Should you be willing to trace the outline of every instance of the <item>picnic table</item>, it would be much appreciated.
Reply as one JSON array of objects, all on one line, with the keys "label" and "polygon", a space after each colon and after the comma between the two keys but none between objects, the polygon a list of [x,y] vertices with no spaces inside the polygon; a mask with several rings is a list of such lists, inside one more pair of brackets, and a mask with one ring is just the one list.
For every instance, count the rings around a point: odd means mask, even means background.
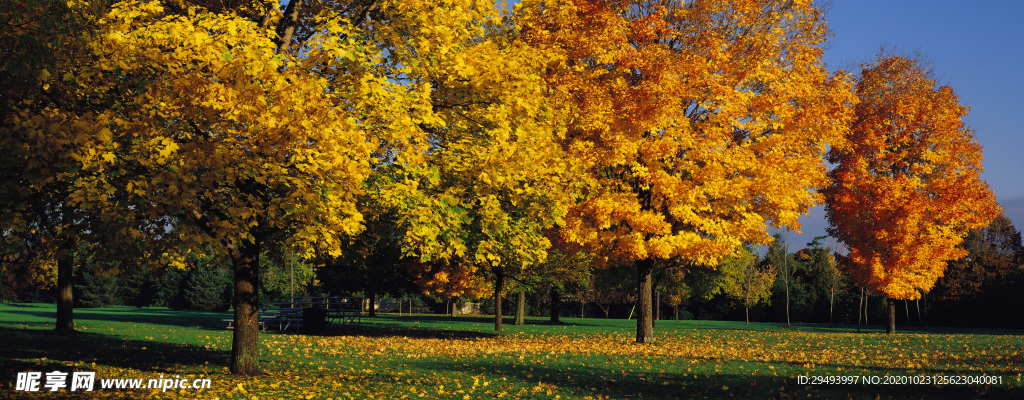
[{"label": "picnic table", "polygon": [[[289,302],[273,302],[274,307],[260,308],[259,313],[259,326],[261,330],[265,330],[269,327],[273,327],[279,330],[286,330],[290,328],[298,329],[302,327],[303,317],[303,310],[307,308],[316,308],[323,309],[326,314],[326,324],[330,325],[336,320],[343,325],[362,321],[362,298],[314,297],[307,297],[305,298],[297,298]],[[234,329],[234,318],[223,318],[222,321],[227,322],[227,329]]]},{"label": "picnic table", "polygon": [[306,297],[304,298],[296,298],[295,301],[281,302],[275,302],[274,304],[279,307],[291,306],[294,307],[318,307],[324,309],[327,313],[327,321],[329,325],[336,320],[342,325],[361,322],[363,298],[350,297]]},{"label": "picnic table", "polygon": [[[261,331],[273,327],[280,331],[291,329],[297,330],[303,327],[304,317],[303,310],[307,308],[318,308],[324,310],[326,319],[325,324],[328,326],[336,320],[343,325],[361,322],[363,299],[351,297],[301,297],[290,301],[274,302],[275,307],[260,308],[259,323]],[[221,319],[228,324],[226,329],[234,329],[234,319]]]}]

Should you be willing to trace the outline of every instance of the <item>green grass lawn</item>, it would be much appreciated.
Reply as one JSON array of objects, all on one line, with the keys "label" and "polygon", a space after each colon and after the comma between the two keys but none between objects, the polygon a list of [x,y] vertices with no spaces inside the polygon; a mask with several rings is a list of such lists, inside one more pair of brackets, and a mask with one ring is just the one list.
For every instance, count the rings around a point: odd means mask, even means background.
[{"label": "green grass lawn", "polygon": [[[657,344],[632,344],[636,321],[566,318],[561,325],[548,325],[545,319],[528,319],[526,326],[505,325],[506,331],[495,335],[492,317],[386,316],[365,319],[356,327],[333,327],[326,335],[312,336],[271,332],[261,334],[261,367],[267,376],[238,379],[227,372],[232,336],[221,319],[231,317],[229,313],[179,312],[156,308],[119,307],[75,310],[77,335],[63,337],[52,334],[55,306],[44,304],[0,304],[0,398],[165,397],[200,398],[372,398],[395,399],[441,398],[464,399],[489,398],[821,398],[1024,398],[1024,334],[1015,331],[913,330],[889,336],[876,329],[857,334],[855,327],[809,324],[783,328],[777,324],[712,321],[659,321],[655,329]],[[99,389],[87,394],[62,390],[55,393],[30,393],[14,391],[17,372],[96,371],[96,379],[121,378],[153,379],[176,376],[189,379],[211,378],[211,390]],[[962,376],[1000,379],[997,384],[884,384],[886,379],[958,379]],[[861,381],[852,385],[811,385],[798,382],[800,376],[847,376]],[[881,383],[864,383],[863,379],[878,379]]]}]

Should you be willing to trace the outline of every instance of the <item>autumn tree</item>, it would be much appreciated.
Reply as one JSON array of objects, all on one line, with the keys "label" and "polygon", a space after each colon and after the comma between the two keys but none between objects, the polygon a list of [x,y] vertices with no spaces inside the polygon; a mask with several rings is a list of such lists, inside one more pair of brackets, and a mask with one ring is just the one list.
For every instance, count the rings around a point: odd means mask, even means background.
[{"label": "autumn tree", "polygon": [[496,305],[495,330],[501,330],[500,305],[507,277],[523,275],[524,270],[541,264],[545,260],[550,243],[544,232],[562,220],[575,191],[570,188],[574,165],[561,152],[565,113],[542,76],[547,53],[524,42],[489,2],[458,1],[440,8],[432,2],[410,1],[392,5],[393,18],[408,20],[408,24],[381,26],[381,31],[371,33],[389,47],[389,62],[409,66],[409,71],[395,78],[404,86],[422,88],[422,99],[429,102],[429,111],[414,117],[425,136],[425,146],[393,152],[394,157],[418,159],[421,163],[385,162],[379,171],[382,205],[396,209],[406,255],[421,259],[417,265],[431,268],[430,275],[443,286],[470,287],[476,284],[460,284],[456,279],[485,280],[491,284]]},{"label": "autumn tree", "polygon": [[820,61],[826,34],[822,12],[807,2],[774,1],[760,2],[706,1],[697,2],[584,0],[575,2],[525,2],[520,9],[524,35],[537,46],[560,50],[565,57],[549,66],[548,80],[571,94],[572,120],[565,146],[575,161],[587,169],[588,197],[571,209],[562,233],[566,241],[586,244],[600,262],[624,262],[634,265],[638,278],[639,313],[636,340],[643,343],[653,342],[651,276],[656,260],[680,257],[696,265],[712,266],[744,242],[768,243],[767,225],[797,227],[797,216],[819,201],[814,189],[825,184],[825,168],[821,160],[827,142],[841,138],[851,100],[846,75],[830,76]]},{"label": "autumn tree", "polygon": [[801,269],[801,265],[795,259],[794,254],[790,254],[788,250],[788,245],[780,232],[773,235],[773,241],[767,250],[767,254],[764,260],[768,267],[777,271],[776,285],[780,280],[782,283],[782,288],[785,301],[784,303],[785,315],[787,326],[790,326],[791,296],[791,291],[795,284],[795,275]]},{"label": "autumn tree", "polygon": [[374,196],[364,196],[360,202],[360,210],[365,219],[365,229],[357,235],[343,238],[341,256],[331,257],[317,271],[318,280],[333,294],[362,292],[370,301],[369,316],[376,316],[375,304],[379,296],[388,295],[398,296],[412,289],[413,285],[412,278],[402,257],[401,234],[396,225],[396,216],[394,212],[377,204]]},{"label": "autumn tree", "polygon": [[605,319],[609,318],[613,306],[621,304],[630,304],[636,301],[635,283],[633,274],[630,266],[607,266],[603,268],[594,270],[593,276],[588,289],[588,298],[595,303],[604,314]]},{"label": "autumn tree", "polygon": [[831,248],[821,242],[828,236],[817,236],[801,251],[804,256],[801,262],[805,264],[805,269],[809,276],[810,283],[816,292],[818,294],[828,298],[829,321],[830,327],[833,322],[834,306],[836,294],[840,294],[845,290],[848,283],[835,261],[835,257]]},{"label": "autumn tree", "polygon": [[[936,281],[935,288],[929,293],[928,301],[934,300],[937,309],[942,311],[941,320],[956,323],[985,323],[989,325],[1012,325],[1011,321],[1006,321],[1005,310],[1012,309],[1013,305],[1006,303],[1006,297],[1020,297],[1020,283],[1024,275],[1021,268],[1024,264],[1024,249],[1020,233],[1006,216],[1002,215],[993,219],[989,225],[983,228],[971,230],[964,238],[959,246],[968,252],[964,257],[949,262],[944,275]],[[978,309],[984,304],[997,305],[988,310]]]},{"label": "autumn tree", "polygon": [[[258,265],[262,246],[270,241],[283,242],[308,258],[318,249],[337,253],[339,246],[338,233],[351,234],[360,231],[362,218],[355,205],[363,178],[370,173],[370,156],[377,148],[377,134],[393,148],[403,142],[392,138],[416,132],[411,121],[392,117],[416,107],[415,95],[368,67],[379,64],[380,54],[354,41],[356,16],[326,11],[313,21],[319,27],[312,36],[302,38],[310,48],[300,54],[288,51],[291,34],[274,22],[296,23],[262,2],[237,2],[234,8],[217,8],[217,12],[186,2],[118,2],[100,22],[98,38],[90,44],[90,60],[52,78],[58,82],[86,89],[77,94],[88,101],[105,100],[105,106],[80,115],[77,122],[43,121],[35,126],[70,126],[92,144],[76,159],[83,173],[70,202],[86,209],[109,203],[111,192],[134,202],[101,215],[118,215],[126,210],[138,210],[153,219],[172,218],[176,238],[185,248],[213,244],[223,247],[234,264],[236,326],[232,348],[232,372],[244,375],[258,374]],[[74,110],[63,108],[50,113],[61,117]],[[134,228],[131,236],[148,236]]]},{"label": "autumn tree", "polygon": [[[548,256],[543,263],[529,271],[535,287],[547,287],[549,299],[549,313],[550,323],[560,323],[561,298],[563,294],[572,292],[574,290],[585,290],[589,285],[591,280],[590,255],[578,249],[567,249],[553,248],[548,252]],[[522,308],[517,306],[517,321],[521,321]],[[524,295],[519,296],[520,305],[524,302]]]},{"label": "autumn tree", "polygon": [[743,305],[747,321],[749,325],[749,308],[768,300],[771,296],[773,283],[775,282],[777,269],[769,263],[762,263],[754,253],[750,245],[744,245],[736,251],[737,255],[724,257],[714,268],[693,268],[685,278],[687,295],[697,300],[709,300],[717,296],[722,296],[734,304]]},{"label": "autumn tree", "polygon": [[722,262],[719,268],[728,274],[729,278],[727,282],[725,293],[734,301],[743,302],[746,322],[749,326],[749,310],[751,306],[755,306],[769,299],[771,295],[772,284],[775,279],[776,270],[770,266],[762,266],[757,257],[748,246],[744,246],[738,257],[729,257]]},{"label": "autumn tree", "polygon": [[[4,207],[0,222],[5,227],[0,240],[5,258],[27,261],[40,277],[55,276],[58,289],[56,331],[64,333],[73,332],[73,292],[74,254],[79,245],[98,244],[105,256],[132,254],[137,261],[147,255],[135,245],[142,232],[159,232],[164,221],[140,215],[127,193],[110,184],[122,182],[124,177],[116,177],[103,186],[88,179],[97,172],[89,167],[98,154],[110,132],[95,128],[102,120],[102,111],[116,103],[118,94],[109,83],[98,88],[73,79],[76,66],[94,62],[96,58],[91,49],[100,30],[100,17],[109,9],[106,1],[37,1],[5,2],[0,9],[0,19],[6,27],[0,35],[0,45],[6,56],[0,65],[0,146],[5,155],[0,160],[0,202]],[[143,80],[120,76],[119,89],[135,88]]]},{"label": "autumn tree", "polygon": [[830,224],[829,233],[850,248],[842,264],[861,287],[888,296],[888,333],[895,332],[895,300],[914,299],[931,289],[946,267],[947,261],[963,257],[968,252],[957,246],[969,230],[985,226],[999,211],[993,193],[981,178],[981,147],[963,121],[967,111],[951,88],[937,85],[929,68],[916,58],[881,54],[874,63],[864,66],[856,86],[856,93],[859,99],[847,146],[834,146],[827,159],[837,165],[829,174],[833,182],[824,192],[827,199],[826,213]]}]

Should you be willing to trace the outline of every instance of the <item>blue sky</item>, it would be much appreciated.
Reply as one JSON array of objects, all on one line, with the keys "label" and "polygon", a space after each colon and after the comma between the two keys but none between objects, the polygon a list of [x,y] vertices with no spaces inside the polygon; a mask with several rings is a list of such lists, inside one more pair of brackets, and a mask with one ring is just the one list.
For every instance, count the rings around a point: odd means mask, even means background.
[{"label": "blue sky", "polygon": [[[908,52],[919,51],[930,60],[939,83],[952,87],[960,97],[960,103],[972,107],[966,121],[983,147],[983,177],[989,184],[1006,213],[1018,229],[1024,228],[1024,164],[1020,161],[1024,151],[1024,125],[1019,121],[1024,115],[1024,22],[1024,1],[923,1],[890,0],[886,1],[835,1],[825,17],[833,34],[825,54],[825,61],[830,70],[845,69],[856,71],[861,64],[872,59],[882,46]],[[802,238],[790,232],[790,246],[802,245],[815,235],[823,235],[826,224],[823,209],[819,208],[800,220],[804,225]]]},{"label": "blue sky", "polygon": [[[883,45],[888,48],[908,52],[919,51],[930,61],[939,83],[952,87],[959,96],[961,103],[971,107],[967,122],[984,148],[984,178],[995,193],[1006,214],[1019,230],[1024,227],[1024,164],[1021,160],[1024,150],[1024,46],[1024,1],[931,1],[915,0],[859,1],[844,0],[833,2],[826,15],[826,19],[833,34],[824,58],[829,69],[858,71],[860,65],[873,59]],[[824,235],[826,225],[823,208],[818,207],[801,219],[803,235],[789,232],[786,239],[791,248],[803,246],[815,236]]]}]

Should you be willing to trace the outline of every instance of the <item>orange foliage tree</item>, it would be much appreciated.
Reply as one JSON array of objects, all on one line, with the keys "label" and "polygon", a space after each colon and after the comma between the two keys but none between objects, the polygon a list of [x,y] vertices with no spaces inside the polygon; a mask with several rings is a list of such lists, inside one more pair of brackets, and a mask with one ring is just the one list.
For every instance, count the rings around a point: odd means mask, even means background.
[{"label": "orange foliage tree", "polygon": [[962,257],[967,252],[957,246],[969,230],[984,227],[999,211],[991,189],[980,179],[982,150],[963,120],[967,110],[949,86],[937,87],[930,70],[913,58],[882,55],[875,63],[864,67],[856,87],[859,100],[848,144],[832,148],[827,159],[838,166],[829,173],[833,183],[824,191],[827,201],[826,213],[830,223],[829,233],[847,245],[850,251],[840,263],[863,288],[885,294],[889,300],[889,333],[894,332],[895,299],[915,299],[932,288],[945,269],[947,261]]},{"label": "orange foliage tree", "polygon": [[639,311],[636,342],[653,342],[651,289],[655,260],[679,257],[695,265],[712,266],[746,242],[763,243],[770,241],[767,226],[798,228],[797,217],[820,200],[814,189],[827,183],[823,158],[827,142],[840,139],[848,123],[852,84],[845,74],[830,76],[820,61],[826,33],[822,12],[805,1],[708,1],[692,2],[605,0],[525,2],[518,11],[523,35],[535,46],[560,53],[564,57],[548,65],[548,82],[571,95],[572,119],[565,144],[572,159],[586,169],[587,196],[570,210],[561,233],[564,241],[582,244],[595,254],[595,263],[635,265],[638,277]]}]

